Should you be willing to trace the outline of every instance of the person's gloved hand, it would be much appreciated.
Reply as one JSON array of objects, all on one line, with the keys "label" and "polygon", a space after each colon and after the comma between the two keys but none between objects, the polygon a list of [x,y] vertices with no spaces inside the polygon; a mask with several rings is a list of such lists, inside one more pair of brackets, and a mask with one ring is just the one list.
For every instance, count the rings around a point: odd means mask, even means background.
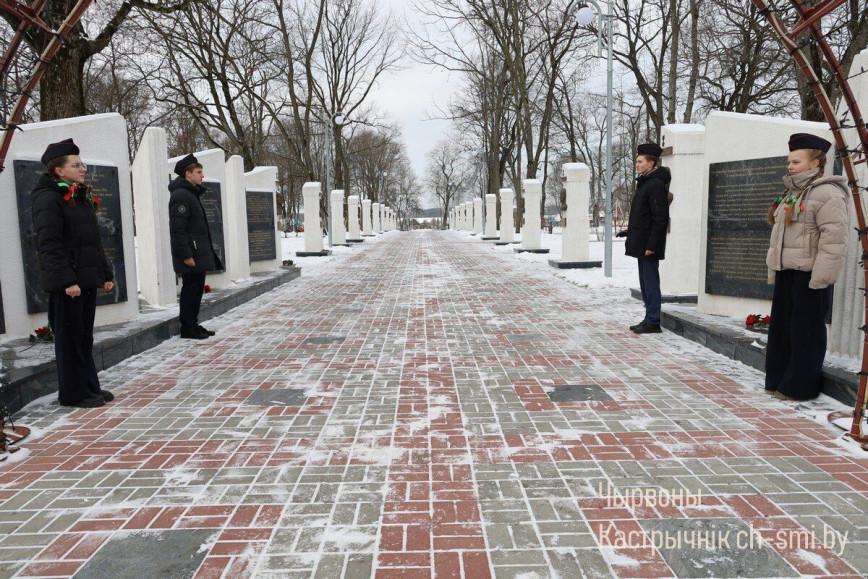
[{"label": "person's gloved hand", "polygon": [[621,238],[627,236],[628,231],[629,230],[625,229],[618,232],[615,237]]}]

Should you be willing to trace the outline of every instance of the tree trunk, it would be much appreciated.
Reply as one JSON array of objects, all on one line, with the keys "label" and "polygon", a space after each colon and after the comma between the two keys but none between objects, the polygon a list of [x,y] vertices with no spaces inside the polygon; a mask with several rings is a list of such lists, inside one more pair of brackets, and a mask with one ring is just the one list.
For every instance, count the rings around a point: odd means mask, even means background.
[{"label": "tree trunk", "polygon": [[86,115],[84,95],[83,76],[84,64],[89,57],[81,41],[71,38],[67,43],[62,45],[48,65],[40,81],[40,120],[45,121]]}]

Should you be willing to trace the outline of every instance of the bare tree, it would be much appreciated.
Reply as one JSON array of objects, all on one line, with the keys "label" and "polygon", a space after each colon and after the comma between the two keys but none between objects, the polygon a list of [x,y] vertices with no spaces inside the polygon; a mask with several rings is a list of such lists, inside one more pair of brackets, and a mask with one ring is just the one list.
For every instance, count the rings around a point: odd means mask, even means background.
[{"label": "bare tree", "polygon": [[444,215],[442,227],[446,229],[450,210],[460,202],[465,193],[467,186],[469,169],[466,164],[466,158],[455,144],[455,139],[448,136],[436,143],[426,156],[428,161],[425,176],[425,184],[434,195]]},{"label": "bare tree", "polygon": [[[86,114],[84,79],[85,66],[90,59],[108,47],[112,39],[133,14],[173,14],[203,0],[125,0],[119,3],[115,0],[95,7],[88,12],[82,22],[75,26],[47,67],[40,81],[39,93],[41,120],[48,120],[78,116]],[[52,0],[41,15],[50,29],[57,30],[75,5],[77,0]],[[29,49],[35,56],[48,41],[50,32],[36,27],[31,27],[24,39]],[[4,10],[2,16],[12,28],[17,28],[21,20]]]}]

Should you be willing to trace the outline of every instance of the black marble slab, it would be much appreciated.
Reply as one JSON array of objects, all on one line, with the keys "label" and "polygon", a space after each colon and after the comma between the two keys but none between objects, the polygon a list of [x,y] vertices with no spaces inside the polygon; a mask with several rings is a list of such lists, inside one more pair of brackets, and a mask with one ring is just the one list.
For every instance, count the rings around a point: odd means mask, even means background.
[{"label": "black marble slab", "polygon": [[[120,181],[117,167],[105,165],[88,165],[86,181],[93,187],[93,194],[101,201],[97,216],[103,248],[114,273],[115,288],[109,292],[99,292],[97,296],[97,306],[127,301],[126,266],[123,244]],[[17,160],[13,162],[14,169],[20,231],[21,237],[28,313],[39,313],[48,311],[48,296],[42,291],[38,257],[35,245],[35,233],[32,228],[32,199],[30,194],[38,179],[45,171],[44,166],[38,161]]]},{"label": "black marble slab", "polygon": [[227,262],[224,233],[221,183],[214,181],[205,180],[203,184],[207,190],[200,198],[204,207],[208,221],[213,246],[224,268],[210,271],[208,273],[213,274],[217,274],[225,272]]},{"label": "black marble slab", "polygon": [[709,164],[709,184],[707,248],[706,289],[708,294],[771,300],[773,289],[767,282],[766,256],[769,246],[771,228],[766,219],[767,209],[785,189],[782,179],[786,173],[787,157],[770,157],[766,158]]},{"label": "black marble slab", "polygon": [[5,315],[3,307],[2,286],[0,284],[0,334],[4,334],[6,332],[5,325]]},{"label": "black marble slab", "polygon": [[247,222],[249,250],[249,262],[266,261],[276,259],[276,236],[274,206],[274,193],[269,191],[246,190]]}]

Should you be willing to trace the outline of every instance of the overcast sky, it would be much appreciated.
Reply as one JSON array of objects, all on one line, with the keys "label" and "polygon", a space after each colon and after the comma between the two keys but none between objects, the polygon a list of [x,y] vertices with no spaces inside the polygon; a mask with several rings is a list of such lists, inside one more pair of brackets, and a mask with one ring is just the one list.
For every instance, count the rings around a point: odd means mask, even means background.
[{"label": "overcast sky", "polygon": [[[422,177],[425,165],[425,154],[444,133],[448,129],[449,123],[441,120],[425,120],[429,115],[433,115],[438,104],[444,106],[448,101],[450,95],[458,83],[458,79],[439,69],[432,70],[425,66],[416,63],[407,56],[402,70],[384,76],[370,98],[370,102],[403,126],[403,133],[408,149],[409,156],[418,177]],[[398,22],[403,22],[405,13],[410,15],[409,21],[414,22],[409,0],[375,0],[386,9],[390,9]]]}]

